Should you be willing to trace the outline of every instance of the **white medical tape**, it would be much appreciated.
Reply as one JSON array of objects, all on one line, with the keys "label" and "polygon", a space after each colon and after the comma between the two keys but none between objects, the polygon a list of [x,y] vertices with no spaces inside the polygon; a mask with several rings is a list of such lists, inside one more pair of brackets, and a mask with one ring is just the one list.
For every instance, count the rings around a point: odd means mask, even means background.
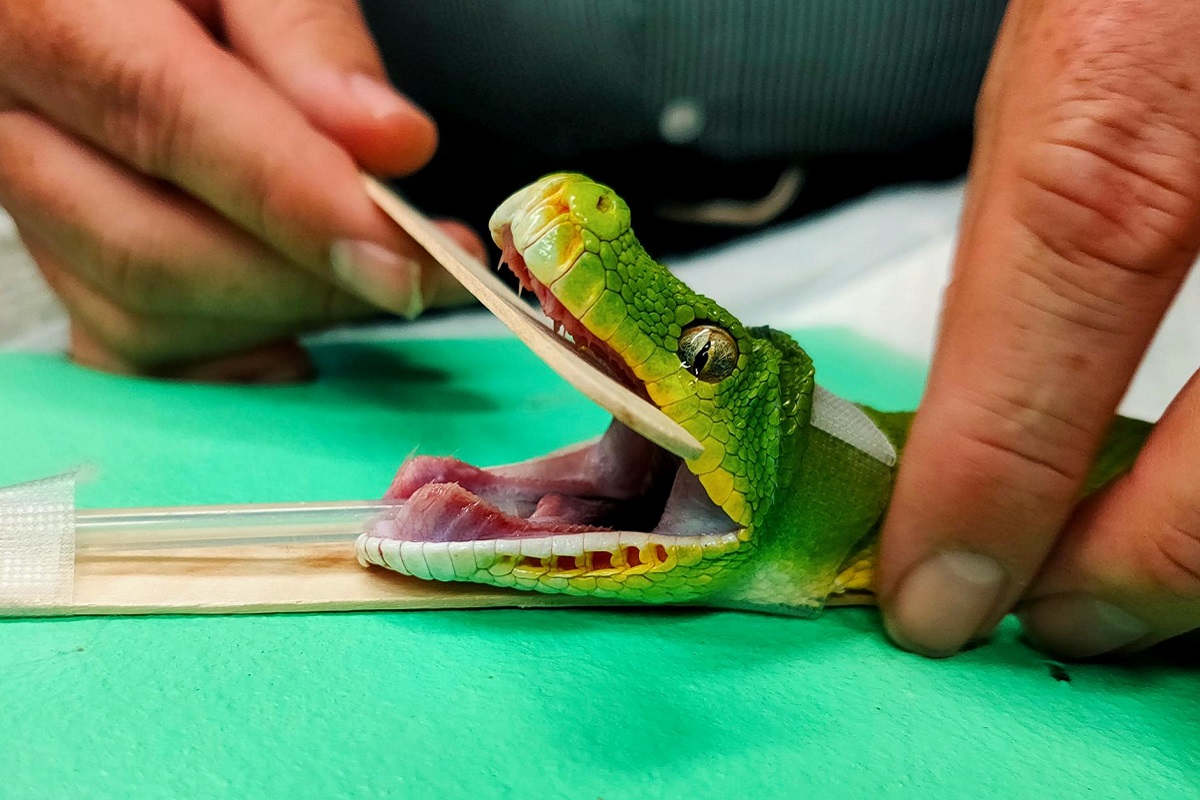
[{"label": "white medical tape", "polygon": [[813,398],[813,406],[810,423],[814,427],[855,448],[889,467],[895,466],[897,459],[896,450],[888,438],[859,407],[816,385]]},{"label": "white medical tape", "polygon": [[75,543],[75,514],[74,505],[76,473],[72,473],[21,484],[0,489],[0,614],[7,610],[70,605],[73,598]]}]

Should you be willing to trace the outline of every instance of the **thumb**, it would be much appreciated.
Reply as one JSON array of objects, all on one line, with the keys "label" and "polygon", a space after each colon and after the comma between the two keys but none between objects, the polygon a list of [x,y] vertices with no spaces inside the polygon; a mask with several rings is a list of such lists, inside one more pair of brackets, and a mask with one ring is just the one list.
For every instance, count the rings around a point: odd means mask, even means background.
[{"label": "thumb", "polygon": [[1059,657],[1084,658],[1115,652],[1129,652],[1200,628],[1200,491],[1195,480],[1200,432],[1200,376],[1198,372],[1172,403],[1146,443],[1130,472],[1080,508],[1017,610],[1027,635],[1038,646]]},{"label": "thumb", "polygon": [[365,170],[382,175],[404,175],[418,170],[431,158],[438,142],[434,122],[418,107],[388,84],[381,58],[355,0],[279,0],[267,4],[258,0],[223,0],[221,20],[231,51],[252,65],[299,107],[309,121],[343,146]]}]

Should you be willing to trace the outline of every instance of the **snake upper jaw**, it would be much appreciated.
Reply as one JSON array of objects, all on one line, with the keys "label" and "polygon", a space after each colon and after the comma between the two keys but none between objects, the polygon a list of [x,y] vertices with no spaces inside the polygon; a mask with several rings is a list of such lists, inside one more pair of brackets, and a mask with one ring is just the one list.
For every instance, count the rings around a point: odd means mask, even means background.
[{"label": "snake upper jaw", "polygon": [[515,216],[529,204],[529,187],[525,187],[509,196],[494,212],[489,221],[489,231],[494,244],[502,250],[506,244],[506,238],[510,231],[512,222]]},{"label": "snake upper jaw", "polygon": [[[489,220],[489,231],[494,243],[502,249],[505,245],[506,234],[513,230],[514,223],[518,223],[531,211],[560,193],[569,179],[574,176],[567,174],[557,174],[542,179],[526,186],[509,195],[497,208]],[[528,242],[528,232],[524,232],[518,244],[523,248]],[[564,204],[558,210],[565,213],[566,209]]]}]

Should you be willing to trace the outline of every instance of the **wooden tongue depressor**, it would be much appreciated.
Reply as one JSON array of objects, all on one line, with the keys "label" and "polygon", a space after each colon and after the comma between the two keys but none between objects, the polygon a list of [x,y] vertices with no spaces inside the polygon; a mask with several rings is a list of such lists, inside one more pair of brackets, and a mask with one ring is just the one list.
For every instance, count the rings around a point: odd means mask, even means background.
[{"label": "wooden tongue depressor", "polygon": [[76,555],[73,597],[69,603],[37,608],[0,608],[0,616],[138,615],[143,614],[225,614],[375,610],[409,610],[564,607],[618,605],[612,601],[510,590],[478,584],[423,581],[380,569],[365,569],[354,560],[352,542],[338,543],[155,550],[124,552],[82,551]]},{"label": "wooden tongue depressor", "polygon": [[500,320],[534,353],[565,380],[638,434],[680,457],[695,458],[703,452],[703,445],[685,429],[652,404],[606,374],[580,355],[561,337],[553,332],[536,312],[520,300],[510,288],[488,267],[478,262],[419,212],[375,179],[363,176],[367,192],[377,205]]}]

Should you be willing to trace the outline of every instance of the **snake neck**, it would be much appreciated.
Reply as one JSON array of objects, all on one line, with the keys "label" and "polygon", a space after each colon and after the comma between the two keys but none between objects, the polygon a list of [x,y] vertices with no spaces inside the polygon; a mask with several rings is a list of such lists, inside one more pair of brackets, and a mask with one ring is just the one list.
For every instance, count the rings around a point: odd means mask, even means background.
[{"label": "snake neck", "polygon": [[[881,531],[882,515],[886,513],[886,503],[879,519],[853,549],[851,554],[843,563],[834,581],[827,603],[835,605],[876,605],[875,582],[879,552],[879,536]],[[884,412],[868,407],[860,407],[863,412],[887,439],[895,450],[897,462],[904,449],[914,415],[913,412]]]},{"label": "snake neck", "polygon": [[784,455],[791,464],[770,514],[755,532],[755,556],[722,595],[722,604],[732,607],[805,616],[817,615],[828,600],[838,604],[871,602],[879,525],[891,494],[897,460],[896,444],[885,429],[859,408],[818,389],[814,395],[813,412],[804,433]]}]

